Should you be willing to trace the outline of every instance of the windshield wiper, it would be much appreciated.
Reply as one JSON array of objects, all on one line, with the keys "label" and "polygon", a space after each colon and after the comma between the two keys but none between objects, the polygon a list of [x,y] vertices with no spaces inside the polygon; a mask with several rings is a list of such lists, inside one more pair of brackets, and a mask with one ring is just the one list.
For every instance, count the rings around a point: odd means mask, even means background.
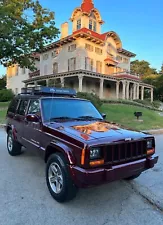
[{"label": "windshield wiper", "polygon": [[102,120],[104,119],[94,117],[92,116],[81,116],[76,119],[83,120]]},{"label": "windshield wiper", "polygon": [[63,117],[55,117],[50,119],[50,121],[61,120],[74,120],[76,119],[71,117],[67,117],[61,116]]}]

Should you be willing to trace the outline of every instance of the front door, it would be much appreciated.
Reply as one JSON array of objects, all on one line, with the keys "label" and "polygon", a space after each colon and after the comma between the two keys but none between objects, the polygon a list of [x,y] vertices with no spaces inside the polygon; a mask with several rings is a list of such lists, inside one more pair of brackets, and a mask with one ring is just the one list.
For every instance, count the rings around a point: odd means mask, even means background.
[{"label": "front door", "polygon": [[[24,131],[23,138],[25,142],[25,147],[34,149],[38,149],[40,146],[40,138],[41,126],[41,122],[32,122],[28,121],[25,119]],[[30,99],[29,106],[27,111],[27,115],[38,115],[36,116],[40,117],[40,110],[39,103],[39,99],[32,99],[31,101]]]}]

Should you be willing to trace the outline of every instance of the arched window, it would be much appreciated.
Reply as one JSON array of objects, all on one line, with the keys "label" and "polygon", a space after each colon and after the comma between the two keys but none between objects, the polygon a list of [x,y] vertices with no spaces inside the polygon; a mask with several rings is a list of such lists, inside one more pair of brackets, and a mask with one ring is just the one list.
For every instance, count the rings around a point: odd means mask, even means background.
[{"label": "arched window", "polygon": [[90,16],[89,23],[89,29],[96,32],[97,28],[97,25],[96,18],[93,12],[92,11]]},{"label": "arched window", "polygon": [[58,63],[56,62],[54,63],[53,64],[53,74],[58,73]]}]

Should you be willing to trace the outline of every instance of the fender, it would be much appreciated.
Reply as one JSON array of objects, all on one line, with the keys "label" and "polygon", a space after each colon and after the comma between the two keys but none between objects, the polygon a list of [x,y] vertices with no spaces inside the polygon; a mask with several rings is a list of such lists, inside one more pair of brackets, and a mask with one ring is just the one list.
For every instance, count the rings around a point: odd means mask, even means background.
[{"label": "fender", "polygon": [[17,138],[17,133],[16,129],[14,125],[8,124],[6,127],[6,132],[8,133],[9,130],[11,130],[13,135],[13,138],[16,142]]},{"label": "fender", "polygon": [[76,160],[74,156],[73,155],[71,148],[66,145],[65,144],[60,142],[55,142],[54,140],[46,147],[45,152],[45,156],[44,158],[46,162],[47,158],[49,149],[48,151],[49,148],[54,148],[54,152],[60,152],[64,155],[66,159],[68,164],[73,165],[76,163]]}]

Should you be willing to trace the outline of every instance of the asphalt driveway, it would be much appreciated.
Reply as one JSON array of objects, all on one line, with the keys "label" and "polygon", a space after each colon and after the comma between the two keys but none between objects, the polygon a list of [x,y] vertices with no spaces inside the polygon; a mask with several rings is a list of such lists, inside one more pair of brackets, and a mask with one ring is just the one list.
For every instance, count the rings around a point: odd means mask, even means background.
[{"label": "asphalt driveway", "polygon": [[163,225],[163,211],[162,207],[163,197],[163,163],[162,142],[163,136],[157,136],[157,150],[160,156],[161,156],[158,165],[153,169],[144,173],[141,177],[132,182],[120,181],[94,188],[82,190],[79,191],[77,198],[70,202],[65,204],[60,204],[52,199],[46,186],[45,179],[45,165],[41,158],[39,158],[37,154],[30,149],[20,156],[14,157],[9,156],[6,149],[6,136],[3,130],[0,128],[0,225],[50,225],[54,224],[69,225],[119,225]]}]

